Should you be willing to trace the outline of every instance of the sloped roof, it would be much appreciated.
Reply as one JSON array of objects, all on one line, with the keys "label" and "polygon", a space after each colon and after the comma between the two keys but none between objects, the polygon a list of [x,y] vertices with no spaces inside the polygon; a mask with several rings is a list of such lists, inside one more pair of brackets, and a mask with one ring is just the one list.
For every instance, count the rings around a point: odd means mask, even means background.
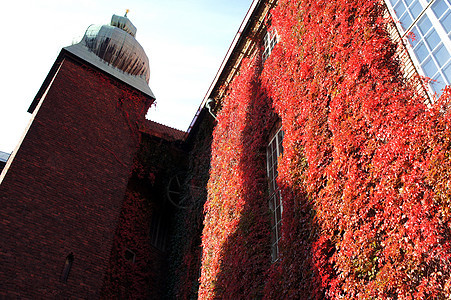
[{"label": "sloped roof", "polygon": [[186,132],[155,122],[150,120],[146,120],[143,127],[142,129],[141,127],[141,131],[150,135],[158,137],[168,141],[183,141],[185,137],[186,133]]}]

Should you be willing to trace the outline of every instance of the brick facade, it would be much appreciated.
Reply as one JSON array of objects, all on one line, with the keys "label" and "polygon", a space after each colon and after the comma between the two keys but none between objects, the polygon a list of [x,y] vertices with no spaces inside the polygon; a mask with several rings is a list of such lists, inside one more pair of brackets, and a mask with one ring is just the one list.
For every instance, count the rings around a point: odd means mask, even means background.
[{"label": "brick facade", "polygon": [[[172,244],[171,236],[174,230],[173,226],[175,209],[167,197],[167,188],[169,180],[186,168],[186,153],[181,146],[181,140],[176,140],[180,132],[165,127],[165,139],[160,138],[162,125],[151,122],[146,122],[147,128],[142,133],[140,148],[135,158],[134,170],[128,184],[112,248],[110,262],[101,295],[101,299],[110,299],[114,298],[127,299],[163,299],[167,290],[168,266],[168,254]],[[127,251],[131,251],[135,255],[133,259],[127,259]],[[176,133],[175,137],[172,133]]]},{"label": "brick facade", "polygon": [[[108,77],[67,57],[62,61],[61,66],[20,147],[0,187],[0,217],[2,229],[0,233],[0,297],[50,298],[81,298],[86,299],[98,297],[108,263],[114,235],[140,135],[134,126],[144,119],[144,114],[139,121],[135,113],[126,110],[132,106],[135,111],[146,111],[152,100],[140,94],[134,99],[142,97],[142,101],[129,106],[128,97],[132,92],[131,88]],[[74,261],[66,283],[59,281],[68,253],[73,253]]]}]

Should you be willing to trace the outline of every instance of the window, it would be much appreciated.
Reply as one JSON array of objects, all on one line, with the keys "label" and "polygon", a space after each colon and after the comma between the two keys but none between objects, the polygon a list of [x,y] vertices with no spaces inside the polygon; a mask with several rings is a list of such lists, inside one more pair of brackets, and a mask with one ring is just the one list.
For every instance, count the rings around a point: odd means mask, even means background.
[{"label": "window", "polygon": [[267,149],[267,169],[269,184],[269,205],[271,216],[271,256],[273,262],[277,260],[279,255],[279,242],[281,238],[281,225],[283,209],[281,195],[277,184],[278,170],[277,172],[278,159],[283,153],[282,142],[284,133],[279,125],[273,134],[272,133]]},{"label": "window", "polygon": [[128,261],[132,263],[136,262],[135,261],[136,256],[134,252],[129,249],[126,249],[124,254],[124,258]]},{"label": "window", "polygon": [[451,23],[451,2],[447,0],[385,0],[394,19],[399,22],[398,28],[402,36],[407,36],[410,48],[409,51],[420,74],[432,79],[430,86],[433,92],[440,94],[442,89],[447,85],[451,84]]},{"label": "window", "polygon": [[267,32],[264,38],[264,42],[263,61],[264,61],[268,58],[278,41],[278,38],[277,33],[275,29],[272,30]]},{"label": "window", "polygon": [[158,213],[155,211],[152,216],[150,230],[149,234],[150,236],[150,241],[152,245],[153,246],[162,251],[166,250],[165,249],[166,244],[167,228],[165,223],[164,222],[162,215]]},{"label": "window", "polygon": [[67,282],[70,271],[74,260],[74,256],[73,253],[70,253],[66,258],[62,273],[60,279],[63,283]]}]

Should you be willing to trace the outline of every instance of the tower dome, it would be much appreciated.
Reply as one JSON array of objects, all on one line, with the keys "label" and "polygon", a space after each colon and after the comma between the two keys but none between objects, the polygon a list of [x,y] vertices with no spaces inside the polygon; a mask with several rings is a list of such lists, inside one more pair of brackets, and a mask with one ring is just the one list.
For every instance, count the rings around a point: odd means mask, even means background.
[{"label": "tower dome", "polygon": [[142,47],[135,38],[136,32],[136,28],[126,16],[121,16],[113,15],[109,25],[90,25],[86,31],[81,43],[105,62],[110,65],[131,75],[144,77],[147,83],[149,82],[149,63],[147,55]]}]

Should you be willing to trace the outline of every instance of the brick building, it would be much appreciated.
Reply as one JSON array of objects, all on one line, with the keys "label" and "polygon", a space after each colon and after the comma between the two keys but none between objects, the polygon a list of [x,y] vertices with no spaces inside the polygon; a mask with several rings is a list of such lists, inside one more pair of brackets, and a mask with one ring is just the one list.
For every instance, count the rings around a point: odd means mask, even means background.
[{"label": "brick building", "polygon": [[[126,17],[113,16],[110,25],[90,26],[81,42],[62,50],[29,109],[34,118],[18,149],[14,152],[0,178],[1,253],[0,292],[1,297],[46,298],[151,298],[251,299],[394,298],[409,294],[419,297],[450,296],[446,250],[437,250],[450,239],[444,233],[435,245],[429,235],[415,236],[420,230],[409,231],[416,223],[442,234],[442,224],[448,224],[447,211],[432,195],[447,185],[434,185],[446,171],[433,172],[433,164],[424,167],[414,154],[434,152],[405,146],[408,159],[400,162],[403,151],[395,157],[385,148],[415,139],[424,126],[416,125],[445,85],[450,85],[450,28],[451,4],[447,0],[381,1],[264,1],[254,0],[222,64],[186,133],[143,119],[155,97],[148,86],[148,59],[134,37],[136,29]],[[409,208],[427,205],[442,212],[431,226],[431,217]],[[411,177],[420,167],[428,171],[410,186]],[[383,199],[394,199],[401,211],[389,207]],[[436,145],[431,141],[415,140],[419,145]],[[405,197],[405,193],[419,186],[423,189]],[[419,136],[440,136],[440,132],[431,131]],[[434,254],[415,252],[409,244]],[[419,75],[434,79],[426,84]],[[391,120],[403,120],[393,125]]]},{"label": "brick building", "polygon": [[[136,29],[126,17],[113,16],[110,25],[90,26],[81,43],[63,48],[29,109],[32,116],[32,121],[17,151],[13,153],[2,175],[0,192],[2,216],[1,258],[2,296],[37,298],[43,297],[66,298],[71,297],[90,298],[99,296],[108,266],[114,238],[134,161],[139,146],[143,128],[149,125],[143,117],[155,98],[148,85],[149,68],[146,54],[135,38]],[[180,139],[181,133],[168,129],[170,138]]]}]

